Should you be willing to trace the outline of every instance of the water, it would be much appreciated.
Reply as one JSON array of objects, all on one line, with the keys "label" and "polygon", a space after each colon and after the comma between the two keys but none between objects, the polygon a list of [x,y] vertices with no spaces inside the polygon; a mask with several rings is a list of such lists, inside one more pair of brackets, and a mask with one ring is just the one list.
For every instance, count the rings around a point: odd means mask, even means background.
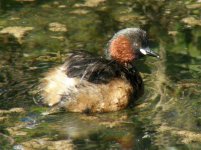
[{"label": "water", "polygon": [[[32,27],[23,37],[16,39],[13,35],[7,34],[0,34],[0,109],[9,109],[15,107],[25,108],[26,112],[15,115],[11,113],[6,120],[1,121],[0,130],[0,149],[20,149],[24,148],[49,149],[58,146],[62,149],[62,144],[70,148],[81,149],[133,149],[138,150],[151,149],[175,149],[180,150],[201,148],[201,76],[201,46],[200,42],[201,38],[201,23],[200,19],[201,13],[201,2],[188,0],[182,1],[158,1],[154,0],[148,1],[144,0],[130,1],[132,0],[123,1],[102,0],[71,1],[67,0],[49,1],[28,1],[0,0],[0,30],[13,26]],[[95,53],[102,54],[107,42],[116,31],[128,27],[140,27],[144,29],[148,32],[150,39],[150,47],[160,54],[161,59],[148,58],[137,62],[138,68],[142,75],[145,83],[146,92],[143,97],[139,100],[134,108],[129,108],[119,112],[104,114],[95,114],[88,116],[83,114],[67,113],[56,114],[48,116],[42,116],[41,112],[45,111],[45,108],[36,104],[39,98],[35,94],[35,89],[43,73],[52,67],[61,64],[65,58],[65,53],[72,49],[85,49]],[[53,24],[53,31],[50,30],[52,23],[59,23],[60,27],[55,29]],[[0,118],[5,116],[0,113]],[[42,140],[43,145],[39,144]],[[11,128],[18,126],[20,128]]]}]

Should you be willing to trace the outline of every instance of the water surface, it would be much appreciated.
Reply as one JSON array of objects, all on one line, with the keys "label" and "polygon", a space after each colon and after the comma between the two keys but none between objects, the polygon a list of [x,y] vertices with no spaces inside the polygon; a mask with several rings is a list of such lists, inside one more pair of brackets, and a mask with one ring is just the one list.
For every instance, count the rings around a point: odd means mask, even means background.
[{"label": "water surface", "polygon": [[[25,109],[25,113],[7,115],[0,113],[0,118],[4,118],[0,126],[0,149],[54,149],[58,145],[62,150],[62,145],[74,149],[133,149],[138,150],[151,149],[175,149],[180,150],[201,148],[201,48],[201,2],[188,0],[182,1],[162,1],[153,0],[149,1],[143,0],[121,0],[117,1],[107,0],[79,0],[81,1],[59,0],[55,1],[51,0],[46,1],[36,0],[30,1],[16,0],[5,0],[0,2],[0,32],[8,27],[21,27],[27,30],[24,35],[16,38],[16,34],[20,32],[18,28],[16,33],[10,34],[0,33],[0,109],[8,109],[19,107]],[[129,27],[140,27],[147,31],[149,35],[151,48],[160,54],[161,59],[157,60],[153,58],[149,58],[135,62],[143,77],[145,84],[145,93],[136,104],[136,106],[119,112],[104,114],[96,114],[90,115],[71,113],[63,113],[46,116],[40,114],[47,109],[37,104],[39,98],[35,94],[35,89],[43,73],[52,67],[59,65],[64,61],[66,53],[70,50],[84,49],[102,55],[107,42],[116,31]],[[41,140],[44,144],[40,144]],[[59,27],[54,27],[59,24]]]}]

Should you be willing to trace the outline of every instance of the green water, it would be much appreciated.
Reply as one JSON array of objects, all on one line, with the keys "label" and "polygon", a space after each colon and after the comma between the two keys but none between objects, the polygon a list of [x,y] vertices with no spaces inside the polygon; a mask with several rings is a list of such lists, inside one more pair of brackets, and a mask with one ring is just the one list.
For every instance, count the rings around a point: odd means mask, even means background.
[{"label": "green water", "polygon": [[[73,149],[114,149],[157,150],[169,149],[184,150],[197,150],[201,149],[201,34],[201,2],[190,0],[173,1],[141,0],[121,0],[117,1],[109,0],[78,0],[59,0],[55,1],[51,0],[38,0],[26,2],[14,0],[0,0],[0,32],[7,27],[19,26],[22,27],[32,27],[32,29],[19,39],[11,34],[0,34],[0,110],[4,109],[8,110],[15,107],[24,108],[26,112],[21,114],[0,114],[0,145],[0,149],[62,149],[62,144],[65,145],[64,141],[68,141]],[[149,35],[151,48],[160,54],[161,59],[148,58],[137,62],[136,63],[145,83],[145,93],[136,104],[136,106],[119,112],[103,114],[93,114],[89,116],[83,114],[67,113],[63,113],[46,116],[40,115],[46,108],[37,105],[38,98],[35,94],[35,89],[42,74],[52,67],[61,64],[65,59],[65,53],[74,49],[85,49],[102,55],[107,42],[116,31],[129,27],[140,27],[147,31]],[[50,31],[50,24],[56,22],[64,25],[65,30],[60,28],[60,31]],[[1,118],[3,117],[7,117],[2,122]],[[57,142],[61,142],[60,146]]]}]

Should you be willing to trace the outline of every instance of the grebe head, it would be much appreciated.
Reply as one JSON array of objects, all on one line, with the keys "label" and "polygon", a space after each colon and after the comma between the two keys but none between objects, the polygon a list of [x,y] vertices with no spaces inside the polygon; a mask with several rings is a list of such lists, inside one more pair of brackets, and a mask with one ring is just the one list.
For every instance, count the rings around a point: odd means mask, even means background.
[{"label": "grebe head", "polygon": [[147,55],[159,58],[159,55],[149,49],[148,45],[148,41],[146,33],[144,30],[137,28],[127,28],[122,30],[121,30],[114,35],[110,41],[109,41],[106,55],[107,55],[109,59],[112,59],[117,61],[118,62],[123,64],[132,62],[141,57]]}]

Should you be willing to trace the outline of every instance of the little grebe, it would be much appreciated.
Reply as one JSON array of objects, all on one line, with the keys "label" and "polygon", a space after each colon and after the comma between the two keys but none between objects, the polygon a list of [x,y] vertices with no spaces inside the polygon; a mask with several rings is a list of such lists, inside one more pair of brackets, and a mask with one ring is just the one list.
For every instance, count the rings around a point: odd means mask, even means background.
[{"label": "little grebe", "polygon": [[41,94],[43,98],[43,102],[49,106],[55,106],[52,108],[62,108],[71,112],[105,112],[116,111],[124,108],[143,94],[143,82],[140,75],[132,64],[132,62],[141,57],[147,55],[158,57],[158,55],[149,49],[146,32],[138,28],[127,28],[117,32],[109,42],[106,51],[107,58],[97,57],[88,52],[82,51],[76,51],[68,53],[67,61],[64,64],[49,71],[42,80],[40,86]]}]

